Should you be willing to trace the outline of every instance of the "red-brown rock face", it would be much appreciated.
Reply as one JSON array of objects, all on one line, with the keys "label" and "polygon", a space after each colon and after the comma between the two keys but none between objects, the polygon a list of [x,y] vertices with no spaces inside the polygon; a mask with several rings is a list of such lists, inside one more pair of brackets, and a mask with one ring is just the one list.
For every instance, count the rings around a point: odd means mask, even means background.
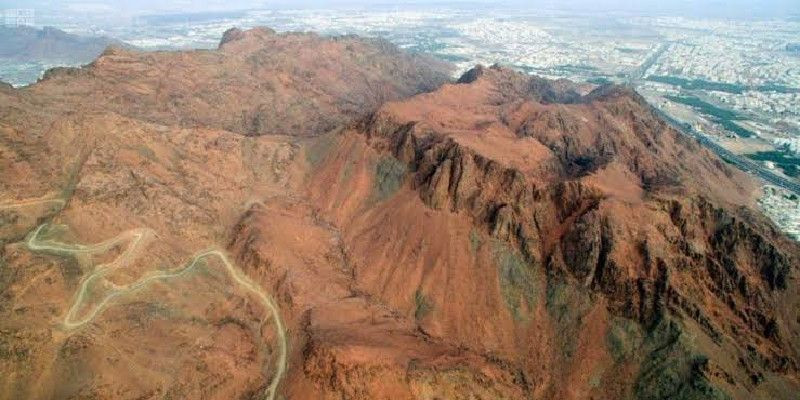
[{"label": "red-brown rock face", "polygon": [[23,90],[0,89],[0,398],[534,399],[708,399],[794,398],[800,387],[800,323],[797,280],[800,246],[784,237],[751,206],[755,183],[658,119],[636,93],[621,87],[592,88],[529,77],[500,68],[478,68],[432,92],[397,100],[440,85],[443,69],[374,42],[351,38],[331,39],[259,30],[226,32],[217,51],[145,54],[110,49],[88,68],[52,72],[44,81]]},{"label": "red-brown rock face", "polygon": [[326,39],[314,34],[277,34],[265,27],[246,31],[230,30],[223,38],[218,50],[182,52],[141,52],[110,48],[91,64],[81,69],[62,68],[48,71],[42,82],[19,92],[19,106],[48,107],[55,116],[72,112],[107,111],[160,124],[221,129],[253,136],[266,134],[301,136],[318,135],[374,110],[385,101],[397,99],[434,89],[448,79],[449,67],[423,57],[404,54],[386,42],[348,37]]},{"label": "red-brown rock face", "polygon": [[[472,71],[460,83],[401,102],[391,103],[339,140],[348,143],[363,137],[373,153],[377,191],[396,179],[399,193],[382,202],[342,178],[355,175],[351,153],[335,153],[329,164],[335,165],[339,190],[328,189],[336,176],[325,170],[313,195],[331,202],[327,208],[349,234],[356,279],[363,290],[401,309],[418,310],[421,302],[425,313],[413,312],[423,332],[482,354],[493,354],[521,374],[527,397],[590,397],[688,398],[756,395],[789,398],[783,391],[763,382],[773,379],[795,382],[798,365],[797,287],[794,283],[800,249],[749,208],[751,182],[657,119],[638,95],[620,87],[602,87],[582,97],[574,90],[495,68]],[[360,195],[366,202],[348,213],[346,205]],[[614,385],[591,385],[592,379]]]}]

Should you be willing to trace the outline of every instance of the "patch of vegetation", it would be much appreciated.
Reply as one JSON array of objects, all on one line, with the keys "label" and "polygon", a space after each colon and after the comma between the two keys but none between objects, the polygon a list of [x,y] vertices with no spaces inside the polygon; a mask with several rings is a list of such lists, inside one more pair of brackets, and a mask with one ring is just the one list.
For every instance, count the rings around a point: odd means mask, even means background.
[{"label": "patch of vegetation", "polygon": [[[6,293],[7,288],[9,287],[13,280],[12,270],[11,272],[7,267],[7,263],[5,259],[4,250],[4,243],[0,240],[0,293]],[[4,311],[3,305],[0,303],[0,312]]]},{"label": "patch of vegetation", "polygon": [[416,319],[419,320],[423,319],[426,316],[433,310],[434,306],[433,302],[423,293],[421,289],[417,289],[414,295],[415,312],[414,314]]},{"label": "patch of vegetation", "polygon": [[740,137],[746,138],[756,136],[755,133],[742,127],[733,121],[727,120],[719,120],[715,122],[717,122],[726,130],[732,132]]},{"label": "patch of vegetation", "polygon": [[356,145],[352,145],[348,153],[346,161],[344,167],[340,170],[339,182],[346,182],[350,180],[356,167],[358,161],[360,157],[359,147]]},{"label": "patch of vegetation", "polygon": [[615,362],[619,363],[628,359],[635,355],[637,349],[641,346],[643,339],[643,333],[639,324],[632,320],[624,318],[613,318],[610,322],[606,336],[606,343],[610,354]]},{"label": "patch of vegetation", "polygon": [[587,79],[586,82],[599,85],[604,85],[613,83],[612,81],[605,77],[594,77]]},{"label": "patch of vegetation", "polygon": [[347,161],[343,169],[341,171],[340,178],[340,182],[345,182],[349,181],[352,176],[353,171],[354,167],[354,162],[350,161]]},{"label": "patch of vegetation", "polygon": [[225,316],[219,320],[214,323],[215,326],[219,327],[230,324],[235,326],[244,331],[250,331],[250,326],[244,321],[242,319],[231,316]]},{"label": "patch of vegetation", "polygon": [[564,282],[554,282],[552,281],[548,283],[547,292],[547,308],[552,317],[558,321],[563,321],[575,319],[579,319],[589,308],[588,299],[586,298],[587,294],[578,289],[574,285]]},{"label": "patch of vegetation", "polygon": [[67,177],[66,183],[61,192],[61,197],[69,202],[80,180],[80,174],[85,163],[90,155],[90,151],[86,150],[82,150],[75,164],[71,168]]},{"label": "patch of vegetation", "polygon": [[772,162],[786,174],[787,176],[794,177],[800,176],[800,157],[781,151],[765,151],[752,154],[748,154],[747,157],[756,161],[768,161]]},{"label": "patch of vegetation", "polygon": [[[17,211],[7,210],[0,210],[0,226],[7,226],[16,225],[20,219],[21,215]],[[1,239],[8,239],[6,238],[0,238]]]},{"label": "patch of vegetation", "polygon": [[155,320],[174,320],[178,318],[179,314],[166,306],[165,304],[159,302],[139,301],[126,303],[124,306],[127,318],[130,323],[140,328],[145,328],[150,326]]},{"label": "patch of vegetation", "polygon": [[307,162],[314,167],[318,166],[325,159],[332,148],[336,140],[336,135],[332,133],[317,137],[306,148],[305,154]]},{"label": "patch of vegetation", "polygon": [[653,82],[662,83],[680,87],[687,90],[693,90],[716,91],[737,94],[741,94],[745,91],[746,87],[742,85],[719,82],[715,82],[699,79],[688,79],[670,76],[650,76],[646,79]]},{"label": "patch of vegetation", "polygon": [[724,129],[734,133],[739,136],[744,138],[756,136],[754,132],[748,130],[738,125],[734,121],[743,119],[738,114],[732,111],[718,107],[702,100],[694,96],[665,96],[668,100],[689,106],[701,113],[709,117],[715,122],[721,125]]},{"label": "patch of vegetation", "polygon": [[0,340],[0,360],[8,360],[12,357],[12,352],[9,344],[5,341],[1,339]]},{"label": "patch of vegetation", "polygon": [[0,333],[0,356],[0,360],[8,360],[14,362],[24,362],[29,358],[31,351],[23,345],[17,344],[17,346],[4,337],[12,335],[11,330],[4,334]]},{"label": "patch of vegetation", "polygon": [[507,307],[516,321],[527,321],[530,313],[536,305],[536,300],[539,289],[536,282],[532,266],[526,262],[520,253],[507,244],[500,241],[494,241],[492,249],[494,260],[499,269],[499,277],[501,292]]},{"label": "patch of vegetation", "polygon": [[184,270],[191,267],[190,273],[207,280],[213,279],[218,280],[220,279],[219,274],[208,262],[206,258],[202,258],[194,261],[194,259],[188,261],[180,267]]},{"label": "patch of vegetation", "polygon": [[473,255],[477,254],[477,253],[481,246],[483,241],[479,232],[478,232],[474,229],[473,228],[470,232],[469,238],[470,242],[470,247],[473,254]]},{"label": "patch of vegetation", "polygon": [[[583,288],[566,282],[553,279],[548,280],[546,296],[546,308],[556,327],[557,331],[566,332],[579,332],[584,317],[591,307],[592,304],[590,296]],[[558,338],[559,344],[565,358],[569,359],[573,357],[577,346],[577,335],[566,335]]]},{"label": "patch of vegetation", "polygon": [[148,160],[153,162],[157,162],[159,160],[158,159],[154,151],[150,148],[145,145],[141,144],[138,144],[135,149],[139,155]]},{"label": "patch of vegetation", "polygon": [[736,120],[741,118],[735,112],[715,106],[700,99],[694,96],[677,96],[671,95],[665,97],[671,101],[693,107],[704,114],[723,120]]},{"label": "patch of vegetation", "polygon": [[[69,229],[66,225],[58,224],[45,224],[38,232],[37,241],[42,241],[42,242],[62,240],[67,241],[71,236]],[[64,252],[68,255],[74,254],[71,252]],[[31,236],[32,234],[37,231],[35,230],[31,232]]]},{"label": "patch of vegetation", "polygon": [[399,190],[404,180],[407,169],[405,164],[393,157],[387,156],[379,160],[376,166],[373,193],[373,198],[378,201],[383,201],[390,197]]},{"label": "patch of vegetation", "polygon": [[684,337],[683,328],[676,322],[667,318],[662,318],[649,332],[645,341],[645,348],[651,349],[641,365],[634,388],[637,399],[648,400],[673,399],[682,400],[725,400],[730,398],[727,394],[712,385],[705,376],[704,370],[707,366],[708,360],[705,356],[694,353]]},{"label": "patch of vegetation", "polygon": [[554,67],[553,69],[568,72],[578,73],[587,72],[594,72],[599,70],[595,66],[588,65],[563,64],[565,65],[559,65]]},{"label": "patch of vegetation", "polygon": [[774,83],[768,83],[766,84],[757,86],[756,89],[757,91],[768,92],[775,92],[783,94],[800,93],[800,88],[790,87]]}]

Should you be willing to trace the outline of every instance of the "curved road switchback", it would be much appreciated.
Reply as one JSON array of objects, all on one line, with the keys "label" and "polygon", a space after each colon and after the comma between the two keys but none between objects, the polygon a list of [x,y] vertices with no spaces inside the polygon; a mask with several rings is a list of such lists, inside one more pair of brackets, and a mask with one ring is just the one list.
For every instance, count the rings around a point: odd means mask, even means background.
[{"label": "curved road switchback", "polygon": [[27,247],[34,252],[54,253],[61,255],[94,254],[103,253],[120,244],[127,243],[126,249],[115,259],[108,263],[97,266],[88,277],[83,280],[73,303],[63,321],[64,327],[69,330],[78,328],[93,320],[114,298],[122,297],[145,287],[154,281],[180,278],[195,268],[201,260],[212,257],[218,257],[222,262],[226,271],[235,283],[253,294],[269,313],[274,322],[279,344],[279,352],[275,367],[276,371],[264,395],[264,399],[272,400],[276,399],[278,387],[285,375],[286,371],[288,349],[286,331],[277,305],[270,295],[248,277],[230,261],[224,252],[212,249],[196,254],[187,266],[166,271],[153,272],[130,284],[123,286],[116,286],[100,301],[92,309],[85,318],[76,320],[76,315],[86,301],[86,293],[92,282],[125,265],[132,260],[151,238],[155,237],[155,232],[146,228],[135,229],[124,232],[109,240],[93,245],[69,244],[40,239],[43,228],[48,224],[43,224],[36,229],[26,242]]},{"label": "curved road switchback", "polygon": [[155,233],[148,229],[137,229],[124,232],[112,239],[94,245],[88,246],[77,244],[67,244],[40,240],[41,233],[46,224],[38,226],[26,243],[27,247],[33,252],[49,252],[62,255],[95,254],[103,253],[122,243],[127,242],[127,246],[121,254],[111,262],[95,267],[90,276],[83,280],[80,287],[75,300],[64,320],[63,325],[68,329],[75,329],[91,321],[109,301],[123,292],[123,290],[115,290],[97,304],[85,318],[75,321],[76,315],[85,302],[86,294],[91,283],[113,271],[123,266],[132,259],[139,249],[144,239],[148,239]]}]

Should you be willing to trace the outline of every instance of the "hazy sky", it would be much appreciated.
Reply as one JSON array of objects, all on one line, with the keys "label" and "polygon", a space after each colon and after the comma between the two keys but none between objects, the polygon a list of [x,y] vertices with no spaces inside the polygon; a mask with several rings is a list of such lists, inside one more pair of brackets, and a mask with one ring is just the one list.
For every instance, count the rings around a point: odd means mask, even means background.
[{"label": "hazy sky", "polygon": [[185,0],[0,0],[0,9],[15,8],[31,8],[51,12],[77,12],[143,14],[169,12],[184,12],[217,10],[266,9],[270,8],[370,6],[439,5],[451,3],[475,3],[485,6],[495,6],[510,5],[521,7],[576,10],[584,12],[625,11],[643,14],[664,14],[692,16],[768,15],[776,17],[800,14],[800,0],[498,0],[462,0],[458,1],[438,0],[402,0],[398,1],[376,0]]}]

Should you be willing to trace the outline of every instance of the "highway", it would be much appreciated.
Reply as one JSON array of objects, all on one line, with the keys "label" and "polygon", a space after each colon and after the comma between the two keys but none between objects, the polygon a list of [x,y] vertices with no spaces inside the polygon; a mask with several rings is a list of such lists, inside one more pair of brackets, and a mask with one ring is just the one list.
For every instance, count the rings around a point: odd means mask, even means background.
[{"label": "highway", "polygon": [[[714,152],[726,161],[740,169],[753,175],[772,185],[785,189],[800,195],[800,184],[777,174],[758,163],[745,157],[740,156],[731,152],[720,145],[708,136],[696,131],[692,126],[677,121],[654,105],[651,105],[652,110],[680,132],[696,139],[703,145]],[[635,88],[637,83],[641,83],[644,79],[647,71],[663,54],[669,47],[669,42],[660,44],[658,48],[646,59],[640,67],[630,73],[626,83]]]},{"label": "highway", "polygon": [[660,44],[656,50],[635,70],[629,74],[629,81],[637,81],[644,80],[648,69],[657,62],[660,57],[666,52],[669,47],[671,43],[666,42]]},{"label": "highway", "polygon": [[654,111],[677,130],[687,135],[696,139],[703,145],[711,150],[728,162],[742,170],[758,177],[770,184],[790,191],[800,195],[800,184],[796,183],[773,172],[754,161],[738,155],[731,152],[720,145],[707,136],[695,130],[690,126],[680,123],[656,107],[651,107]]}]

